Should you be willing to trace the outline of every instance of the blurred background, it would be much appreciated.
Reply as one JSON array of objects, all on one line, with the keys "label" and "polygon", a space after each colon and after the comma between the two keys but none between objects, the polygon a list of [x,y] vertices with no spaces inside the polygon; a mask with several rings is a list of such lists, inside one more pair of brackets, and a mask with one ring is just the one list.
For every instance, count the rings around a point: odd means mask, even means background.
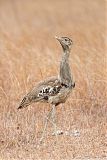
[{"label": "blurred background", "polygon": [[[107,93],[107,75],[106,64],[107,60],[106,51],[106,42],[105,44],[106,36],[106,2],[103,0],[29,0],[0,0],[0,122],[1,120],[0,129],[0,158],[3,159],[37,159],[41,158],[48,159],[55,159],[88,158],[94,158],[98,157],[103,158],[107,156],[105,137],[107,137],[106,129],[107,125]],[[42,104],[35,104],[19,112],[17,111],[17,107],[22,97],[38,82],[50,76],[57,75],[59,70],[59,65],[62,51],[60,46],[54,37],[57,36],[67,36],[73,40],[73,45],[70,57],[70,64],[74,78],[76,83],[76,87],[65,105],[57,108],[58,123],[61,128],[66,131],[66,130],[70,133],[76,130],[78,130],[80,137],[70,136],[63,136],[59,137],[58,145],[55,141],[55,137],[51,136],[52,127],[49,123],[47,134],[48,135],[45,141],[45,145],[36,148],[43,127],[44,119],[50,108],[48,105]]]}]

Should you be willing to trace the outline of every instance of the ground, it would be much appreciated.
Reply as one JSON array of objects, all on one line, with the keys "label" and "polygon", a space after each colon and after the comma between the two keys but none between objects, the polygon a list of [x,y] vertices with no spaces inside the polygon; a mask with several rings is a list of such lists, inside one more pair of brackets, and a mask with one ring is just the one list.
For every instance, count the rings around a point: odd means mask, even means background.
[{"label": "ground", "polygon": [[[5,0],[7,1],[0,0],[0,123],[0,160],[18,160],[53,159],[57,160],[66,159],[107,159],[107,74],[106,37],[106,15],[105,11],[106,1],[102,0],[43,0]],[[68,36],[73,40],[73,44],[70,56],[70,65],[74,79],[75,79],[76,86],[66,103],[57,107],[57,119],[58,127],[66,133],[57,137],[52,136],[53,128],[50,122],[48,126],[46,136],[43,143],[39,145],[39,141],[42,131],[46,114],[48,114],[50,107],[48,104],[33,104],[30,106],[19,111],[17,109],[19,103],[22,98],[28,91],[40,81],[50,76],[57,75],[59,70],[59,65],[62,51],[59,43],[55,40],[54,36]]]}]

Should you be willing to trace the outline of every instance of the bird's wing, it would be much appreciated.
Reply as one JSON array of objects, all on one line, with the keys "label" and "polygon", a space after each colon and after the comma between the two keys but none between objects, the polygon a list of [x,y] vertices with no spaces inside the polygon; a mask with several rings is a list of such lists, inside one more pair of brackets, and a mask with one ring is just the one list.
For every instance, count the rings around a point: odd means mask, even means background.
[{"label": "bird's wing", "polygon": [[27,106],[34,102],[43,101],[44,101],[48,102],[48,98],[49,96],[53,96],[57,94],[59,91],[61,87],[60,80],[59,81],[58,77],[51,77],[49,78],[48,78],[45,80],[38,83],[37,86],[36,86],[26,95],[25,95],[20,104],[18,108],[19,109]]},{"label": "bird's wing", "polygon": [[56,77],[51,77],[47,79],[43,81],[42,81],[35,87],[34,88],[32,91],[27,94],[28,96],[34,98],[33,100],[36,101],[44,100],[48,100],[48,96],[51,96],[56,94],[60,88],[61,84],[58,78]]}]

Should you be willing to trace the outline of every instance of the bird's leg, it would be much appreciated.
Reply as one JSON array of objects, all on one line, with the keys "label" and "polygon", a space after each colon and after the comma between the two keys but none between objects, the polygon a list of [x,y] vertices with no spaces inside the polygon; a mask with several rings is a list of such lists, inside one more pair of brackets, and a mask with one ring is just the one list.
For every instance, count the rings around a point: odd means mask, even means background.
[{"label": "bird's leg", "polygon": [[56,120],[56,106],[54,105],[52,105],[52,120],[54,127],[54,131],[55,133],[53,134],[57,135],[57,131]]},{"label": "bird's leg", "polygon": [[41,143],[45,135],[46,127],[47,129],[48,120],[49,120],[52,113],[53,108],[52,110],[51,108],[51,110],[48,114],[46,118],[45,124],[44,127],[41,138],[40,137],[40,141]]},{"label": "bird's leg", "polygon": [[56,106],[54,104],[52,107],[52,117],[51,115],[52,119],[52,123],[54,127],[54,131],[52,135],[57,135],[55,136],[63,134],[63,131],[58,129],[57,131],[57,127],[58,128],[56,124]]}]

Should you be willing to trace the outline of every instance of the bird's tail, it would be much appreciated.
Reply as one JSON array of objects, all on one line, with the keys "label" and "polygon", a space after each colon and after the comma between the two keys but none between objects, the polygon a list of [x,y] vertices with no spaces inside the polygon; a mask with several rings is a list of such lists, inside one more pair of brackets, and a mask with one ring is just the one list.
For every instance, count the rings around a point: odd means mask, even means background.
[{"label": "bird's tail", "polygon": [[17,109],[22,109],[24,107],[21,105],[19,105]]},{"label": "bird's tail", "polygon": [[29,104],[29,99],[26,97],[24,97],[20,103],[17,109],[21,109],[27,107],[30,103]]}]

